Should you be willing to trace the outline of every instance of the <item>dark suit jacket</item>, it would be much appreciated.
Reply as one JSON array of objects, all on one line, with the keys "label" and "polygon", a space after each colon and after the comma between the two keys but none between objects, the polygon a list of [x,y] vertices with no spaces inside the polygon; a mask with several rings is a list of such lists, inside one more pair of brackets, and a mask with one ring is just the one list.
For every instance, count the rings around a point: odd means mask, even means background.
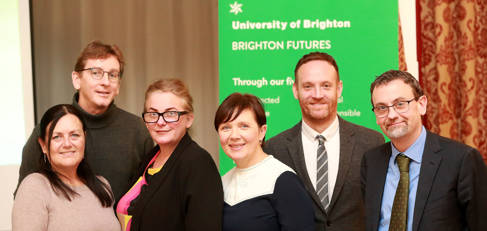
[{"label": "dark suit jacket", "polygon": [[363,202],[360,193],[360,162],[364,152],[372,148],[384,143],[384,138],[380,133],[364,127],[350,123],[339,117],[340,149],[339,168],[335,186],[328,210],[326,213],[309,178],[305,162],[301,133],[301,121],[293,127],[279,134],[266,142],[264,149],[266,153],[273,155],[282,162],[294,169],[297,174],[303,182],[307,191],[314,201],[316,230],[340,231],[344,230],[348,231],[361,230],[365,230],[365,220]]},{"label": "dark suit jacket", "polygon": [[[221,230],[222,225],[223,191],[220,176],[214,162],[209,153],[192,140],[187,133],[181,140],[176,148],[163,167],[160,172],[150,177],[148,186],[143,187],[139,196],[131,205],[129,209],[129,214],[133,215],[131,230],[150,230],[187,231],[193,230],[204,231],[216,231]],[[148,155],[139,167],[139,175],[142,175],[147,165],[154,155],[159,149],[158,145],[153,151],[152,155]]]},{"label": "dark suit jacket", "polygon": [[[487,169],[478,151],[473,148],[429,132],[427,134],[422,160],[414,210],[413,225],[413,231],[448,230],[463,230],[467,228],[472,231],[477,230],[487,230],[487,218],[484,214],[487,210]],[[366,152],[363,159],[361,172],[362,180],[362,190],[364,194],[366,211],[366,224],[367,230],[378,230],[382,198],[391,150],[390,142]]]}]

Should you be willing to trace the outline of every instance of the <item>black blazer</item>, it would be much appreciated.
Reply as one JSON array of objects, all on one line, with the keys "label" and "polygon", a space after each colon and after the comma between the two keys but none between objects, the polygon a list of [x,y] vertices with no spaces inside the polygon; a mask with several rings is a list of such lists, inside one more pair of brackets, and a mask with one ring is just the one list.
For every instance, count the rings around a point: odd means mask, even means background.
[{"label": "black blazer", "polygon": [[318,196],[309,178],[305,163],[301,132],[301,121],[293,127],[279,134],[266,142],[264,149],[266,153],[274,155],[279,160],[295,170],[295,171],[304,184],[307,191],[313,200],[315,215],[316,230],[339,231],[345,230],[350,231],[357,231],[365,229],[365,219],[363,203],[360,191],[360,164],[363,153],[372,148],[384,143],[384,137],[379,133],[372,130],[346,121],[339,117],[340,149],[339,168],[335,186],[327,213],[321,204]]},{"label": "black blazer", "polygon": [[[131,230],[151,230],[186,231],[191,230],[216,231],[221,230],[222,222],[223,192],[220,175],[209,153],[192,140],[188,134],[185,134],[174,151],[160,171],[151,177],[150,183],[141,193],[134,203],[132,218]],[[140,165],[138,175],[142,176],[147,165],[160,148],[156,146],[151,155],[147,155]]]},{"label": "black blazer", "polygon": [[[413,231],[448,230],[487,230],[487,219],[484,214],[487,210],[487,169],[478,151],[471,147],[443,137],[427,132],[426,140],[421,165],[419,179],[414,210]],[[363,160],[361,172],[362,190],[365,199],[366,215],[366,224],[367,230],[378,230],[382,197],[391,151],[391,146],[390,142],[365,153]]]}]

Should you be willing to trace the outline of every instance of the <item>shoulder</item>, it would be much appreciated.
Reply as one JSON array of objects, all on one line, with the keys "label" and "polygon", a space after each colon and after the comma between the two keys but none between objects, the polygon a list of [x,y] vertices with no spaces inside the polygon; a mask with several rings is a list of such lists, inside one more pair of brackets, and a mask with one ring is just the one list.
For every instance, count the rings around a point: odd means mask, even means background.
[{"label": "shoulder", "polygon": [[122,121],[128,126],[132,126],[134,127],[147,129],[146,128],[144,125],[142,118],[124,110],[120,108],[115,105],[115,108],[113,109],[113,113],[117,120]]},{"label": "shoulder", "polygon": [[39,173],[32,173],[28,175],[22,180],[22,181],[19,186],[18,193],[19,196],[24,193],[30,193],[34,192],[38,193],[40,192],[45,193],[52,190],[51,189],[51,188],[49,180],[43,174]]},{"label": "shoulder", "polygon": [[301,182],[298,176],[292,170],[290,171],[286,171],[282,172],[276,180],[276,187],[283,187],[285,188],[290,187],[294,187],[297,185],[301,186],[302,188]]},{"label": "shoulder", "polygon": [[[240,169],[234,168],[225,174],[222,179],[222,183],[224,192],[225,202],[230,205],[234,205],[243,201],[253,198],[266,195],[272,195],[276,187],[278,179],[283,175],[291,174],[295,176],[294,171],[271,156],[268,156],[267,158],[255,165],[245,169]],[[287,176],[283,177],[287,179]]]},{"label": "shoulder", "polygon": [[13,230],[47,230],[48,217],[53,205],[52,201],[55,200],[56,196],[53,191],[47,178],[43,175],[39,173],[32,173],[25,177],[21,183],[15,196],[12,211],[12,222]]},{"label": "shoulder", "polygon": [[48,179],[47,178],[47,177],[40,173],[39,173],[35,172],[37,173],[32,173],[25,177],[21,184],[36,184],[43,185],[50,184]]},{"label": "shoulder", "polygon": [[293,169],[283,163],[272,156],[268,157],[270,158],[269,162],[267,163],[270,170],[271,171],[278,176],[285,172],[290,172],[295,175],[295,173]]},{"label": "shoulder", "polygon": [[184,151],[185,155],[184,154],[184,159],[191,161],[207,161],[212,160],[210,153],[205,149],[201,147],[198,143],[191,139],[186,145],[188,145],[187,146]]},{"label": "shoulder", "polygon": [[295,137],[301,133],[301,121],[294,126],[276,135],[270,139],[266,141],[265,142],[265,146],[269,146],[282,145],[283,142],[288,142],[286,141]]},{"label": "shoulder", "polygon": [[262,187],[268,186],[272,185],[273,186],[279,177],[284,173],[288,173],[294,175],[296,175],[294,171],[289,167],[273,157],[274,156],[270,155],[265,159],[256,165],[244,170],[239,170],[235,167],[228,171],[222,178],[223,183],[229,183],[234,177],[237,173],[237,171],[241,171],[244,173],[240,175],[251,176],[253,183],[257,183],[262,185]]},{"label": "shoulder", "polygon": [[141,118],[137,116],[118,107],[119,106],[114,105],[113,113],[126,119],[130,119],[134,120],[139,119]]},{"label": "shoulder", "polygon": [[469,155],[470,153],[479,154],[478,150],[472,147],[452,139],[448,138],[432,133],[428,131],[426,139],[425,147],[434,151],[437,149],[444,155],[449,156],[453,156],[464,157]]},{"label": "shoulder", "polygon": [[366,127],[350,122],[347,121],[341,118],[339,120],[340,125],[339,126],[344,129],[339,130],[342,131],[347,131],[349,130],[354,132],[354,134],[359,136],[364,137],[379,139],[384,140],[384,138],[382,134],[376,131]]},{"label": "shoulder", "polygon": [[215,173],[219,176],[215,163],[209,152],[207,151],[189,137],[182,138],[185,139],[189,138],[189,141],[184,142],[180,142],[180,145],[186,146],[181,148],[184,149],[179,153],[173,153],[181,156],[178,157],[178,163],[180,171],[188,172],[192,172],[197,174],[200,173]]},{"label": "shoulder", "polygon": [[256,175],[257,175],[262,179],[262,183],[264,184],[268,184],[274,186],[279,178],[284,174],[287,173],[294,175],[296,175],[294,170],[289,167],[281,162],[271,155],[269,155],[266,160],[265,159],[262,165],[257,167],[255,171],[256,171]]},{"label": "shoulder", "polygon": [[297,200],[297,198],[307,197],[307,193],[302,182],[297,175],[289,171],[285,171],[276,179],[273,193],[276,198],[288,198],[292,200]]},{"label": "shoulder", "polygon": [[115,123],[124,130],[129,131],[130,131],[130,134],[133,134],[135,138],[139,139],[140,140],[144,140],[148,139],[152,140],[148,131],[141,117],[135,115],[120,108],[118,108],[115,104],[113,111],[113,115]]},{"label": "shoulder", "polygon": [[473,149],[473,148],[465,144],[464,144],[452,139],[438,135],[434,133],[428,131],[427,133],[426,142],[434,142],[435,140],[443,147],[452,148],[457,151],[458,150],[469,150]]},{"label": "shoulder", "polygon": [[487,177],[487,166],[482,156],[478,150],[472,147],[449,138],[443,137],[433,133],[429,132],[427,134],[423,156],[423,160],[427,160],[431,159],[436,160],[441,160],[441,165],[446,172],[445,174],[457,174],[461,178],[468,176],[475,176],[484,179]]},{"label": "shoulder", "polygon": [[381,157],[387,153],[390,153],[391,151],[391,144],[392,143],[389,142],[376,146],[364,152],[363,158],[364,160],[369,159],[376,159]]}]

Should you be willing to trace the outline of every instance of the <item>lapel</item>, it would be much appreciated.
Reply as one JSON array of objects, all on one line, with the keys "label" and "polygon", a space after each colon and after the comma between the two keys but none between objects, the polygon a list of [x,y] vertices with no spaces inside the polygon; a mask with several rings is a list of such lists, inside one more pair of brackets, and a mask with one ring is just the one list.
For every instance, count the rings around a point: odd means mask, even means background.
[{"label": "lapel", "polygon": [[314,203],[317,204],[321,211],[326,214],[325,210],[324,210],[313,186],[311,182],[308,174],[304,157],[303,145],[302,144],[301,128],[302,124],[300,122],[292,128],[292,132],[290,132],[288,137],[286,137],[287,141],[286,148],[295,168],[294,168],[297,174],[301,178],[306,189],[311,196]]},{"label": "lapel", "polygon": [[[141,215],[144,211],[145,208],[148,203],[155,203],[151,200],[154,196],[164,184],[165,180],[169,177],[174,177],[173,170],[174,166],[178,163],[184,153],[183,153],[192,141],[187,132],[180,141],[176,148],[166,162],[160,172],[156,174],[151,177],[151,181],[149,186],[143,186],[148,188],[141,191],[141,193],[136,200],[136,204],[134,208],[134,213],[133,218],[137,217],[136,214]],[[154,156],[159,149],[158,144],[153,153]],[[132,227],[134,223],[134,219],[132,225]]]},{"label": "lapel", "polygon": [[372,230],[378,230],[379,223],[382,203],[382,199],[386,177],[387,176],[388,166],[391,155],[391,143],[389,142],[383,145],[382,145],[380,149],[372,155],[370,155],[371,158],[366,162],[368,163],[367,170],[366,193],[366,197],[363,199],[369,204],[367,212],[371,212],[367,216],[372,218],[373,220],[370,221],[372,225]]},{"label": "lapel", "polygon": [[348,123],[340,117],[339,118],[340,149],[339,154],[339,165],[337,177],[332,196],[328,210],[332,210],[334,206],[346,180],[346,177],[350,168],[353,154],[353,151],[355,143],[355,139],[353,139],[354,134],[354,130],[350,127]]},{"label": "lapel", "polygon": [[419,178],[416,196],[413,219],[413,231],[418,230],[419,225],[421,221],[422,215],[432,187],[434,181],[436,176],[437,171],[440,165],[442,158],[439,153],[442,149],[437,136],[427,131],[427,134],[422,158]]}]

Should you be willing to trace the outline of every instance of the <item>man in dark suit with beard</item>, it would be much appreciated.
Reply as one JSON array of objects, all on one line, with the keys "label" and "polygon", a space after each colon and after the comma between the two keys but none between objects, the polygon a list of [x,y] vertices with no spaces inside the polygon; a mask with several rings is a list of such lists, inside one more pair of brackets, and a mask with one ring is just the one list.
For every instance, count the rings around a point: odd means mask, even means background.
[{"label": "man in dark suit with beard", "polygon": [[295,82],[293,86],[293,92],[300,105],[303,119],[293,127],[279,134],[266,142],[264,150],[295,170],[314,202],[316,230],[353,230],[365,230],[365,220],[363,201],[360,195],[360,163],[363,153],[367,150],[384,143],[384,138],[380,133],[364,127],[347,122],[337,115],[337,100],[341,96],[343,84],[339,77],[338,67],[333,57],[325,53],[313,52],[302,57],[297,64],[295,70]]},{"label": "man in dark suit with beard", "polygon": [[366,212],[366,230],[418,231],[423,230],[487,230],[487,220],[483,215],[487,209],[487,169],[478,151],[473,148],[450,139],[436,135],[426,130],[422,123],[422,115],[426,114],[427,98],[423,93],[418,81],[408,72],[392,70],[379,75],[370,87],[372,103],[377,122],[386,136],[390,138],[390,142],[368,151],[364,154],[361,173]]}]

